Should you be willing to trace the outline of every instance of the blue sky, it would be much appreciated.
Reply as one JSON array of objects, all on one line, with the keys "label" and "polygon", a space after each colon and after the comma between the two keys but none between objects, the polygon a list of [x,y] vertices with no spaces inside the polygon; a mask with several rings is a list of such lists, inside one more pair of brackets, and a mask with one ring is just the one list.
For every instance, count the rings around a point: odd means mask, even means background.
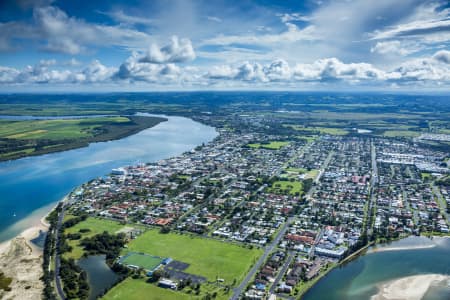
[{"label": "blue sky", "polygon": [[224,90],[235,89],[342,90],[448,90],[450,85],[450,1],[401,0],[283,1],[200,1],[176,0],[130,1],[107,0],[97,1],[4,0],[0,2],[0,85],[4,91],[67,91]]}]

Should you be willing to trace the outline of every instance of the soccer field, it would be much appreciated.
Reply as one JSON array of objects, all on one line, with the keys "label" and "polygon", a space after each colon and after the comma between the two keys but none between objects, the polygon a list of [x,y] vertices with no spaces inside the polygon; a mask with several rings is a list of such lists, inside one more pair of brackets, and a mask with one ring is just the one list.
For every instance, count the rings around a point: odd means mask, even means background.
[{"label": "soccer field", "polygon": [[155,269],[156,267],[160,265],[163,259],[159,257],[152,256],[147,254],[140,253],[136,253],[132,252],[133,253],[129,253],[125,256],[120,259],[119,262],[124,265],[141,267],[147,270],[151,271]]}]

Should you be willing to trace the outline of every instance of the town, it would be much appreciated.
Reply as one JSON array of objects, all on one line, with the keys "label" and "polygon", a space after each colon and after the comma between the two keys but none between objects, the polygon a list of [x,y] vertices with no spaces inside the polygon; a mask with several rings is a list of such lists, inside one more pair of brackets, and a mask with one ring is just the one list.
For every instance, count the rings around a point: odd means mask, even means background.
[{"label": "town", "polygon": [[[220,133],[216,139],[181,155],[154,163],[145,163],[114,169],[109,175],[92,180],[72,192],[65,207],[66,214],[117,222],[126,226],[129,239],[138,241],[146,230],[159,230],[159,234],[179,234],[260,251],[240,278],[234,280],[217,277],[215,281],[200,272],[194,274],[177,268],[185,262],[171,262],[175,257],[157,255],[149,251],[135,252],[131,243],[129,255],[141,256],[130,260],[119,257],[121,264],[132,269],[144,269],[148,277],[158,274],[155,288],[175,290],[182,295],[185,291],[186,282],[207,286],[204,297],[221,297],[209,292],[219,285],[226,293],[225,299],[255,299],[296,298],[306,291],[312,284],[338,264],[369,245],[388,241],[409,235],[448,235],[450,195],[450,188],[434,183],[449,172],[447,164],[448,153],[426,147],[414,140],[366,136],[364,129],[360,134],[346,135],[323,133],[293,137],[284,133],[266,133],[263,119],[251,119],[252,129],[240,131],[227,129],[230,120],[216,119],[214,124]],[[233,117],[232,123],[248,123],[248,116]],[[156,257],[156,264],[141,263]],[[70,241],[70,248],[77,247],[76,241]],[[213,122],[208,116],[203,121]]]}]

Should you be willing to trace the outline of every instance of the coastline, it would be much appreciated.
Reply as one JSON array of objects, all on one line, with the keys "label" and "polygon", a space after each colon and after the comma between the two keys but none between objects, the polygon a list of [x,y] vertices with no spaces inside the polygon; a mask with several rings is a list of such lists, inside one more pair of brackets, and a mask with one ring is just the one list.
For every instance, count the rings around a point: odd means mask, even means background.
[{"label": "coastline", "polygon": [[[328,274],[333,270],[348,263],[361,256],[388,251],[414,250],[427,249],[431,249],[437,247],[440,239],[450,238],[450,236],[432,236],[433,239],[431,243],[426,245],[406,245],[394,247],[383,244],[379,244],[372,242],[346,257],[344,259],[327,270],[322,274],[312,280],[312,284],[306,286],[299,294],[300,298],[301,298],[320,281],[325,279]],[[372,296],[371,300],[397,300],[406,299],[401,297],[393,298],[385,297],[373,298],[382,294],[382,288],[388,285],[404,278],[400,278],[383,283],[378,286],[379,294]],[[423,282],[428,283],[427,287],[423,292],[424,295],[428,289],[435,280],[433,276],[445,276],[440,281],[450,277],[448,276],[436,274],[429,274],[425,275],[413,275],[405,278],[420,276],[426,276]],[[395,284],[387,290],[392,293],[399,284]],[[412,297],[407,299],[416,299],[420,300],[422,298],[416,298]],[[401,241],[411,236],[409,236],[402,239],[396,241]],[[409,284],[409,278],[407,283]],[[424,289],[423,287],[420,292]]]},{"label": "coastline", "polygon": [[[48,215],[57,205],[53,204],[51,209],[32,226],[24,230],[16,236],[6,241],[0,243],[0,259],[1,271],[8,277],[12,278],[11,286],[11,292],[0,291],[0,299],[28,299],[32,300],[41,298],[44,286],[41,280],[43,273],[42,267],[43,259],[43,249],[34,244],[32,240],[39,236],[42,231],[46,232],[50,226],[45,219]],[[60,200],[64,201],[67,196]]]},{"label": "coastline", "polygon": [[417,275],[399,278],[378,285],[378,293],[372,296],[370,300],[395,300],[399,299],[418,300],[422,299],[425,294],[430,288],[435,283],[444,281],[449,279],[450,277],[445,275],[439,274],[426,274],[424,275]]}]

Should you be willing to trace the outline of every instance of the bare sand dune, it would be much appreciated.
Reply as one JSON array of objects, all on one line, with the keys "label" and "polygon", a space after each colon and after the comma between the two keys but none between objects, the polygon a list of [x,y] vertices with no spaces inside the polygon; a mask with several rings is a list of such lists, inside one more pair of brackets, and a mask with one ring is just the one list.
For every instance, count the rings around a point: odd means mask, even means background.
[{"label": "bare sand dune", "polygon": [[48,228],[43,224],[28,229],[12,240],[0,244],[0,269],[7,277],[11,277],[13,280],[10,286],[12,290],[8,292],[0,291],[0,299],[42,299],[43,284],[40,279],[42,275],[42,250],[31,243],[30,240],[38,236],[40,230],[45,230]]},{"label": "bare sand dune", "polygon": [[380,284],[378,294],[371,297],[371,300],[421,300],[431,285],[434,283],[449,279],[449,277],[444,275],[436,274],[427,274],[423,275],[410,276],[398,279],[393,280],[386,283]]}]

